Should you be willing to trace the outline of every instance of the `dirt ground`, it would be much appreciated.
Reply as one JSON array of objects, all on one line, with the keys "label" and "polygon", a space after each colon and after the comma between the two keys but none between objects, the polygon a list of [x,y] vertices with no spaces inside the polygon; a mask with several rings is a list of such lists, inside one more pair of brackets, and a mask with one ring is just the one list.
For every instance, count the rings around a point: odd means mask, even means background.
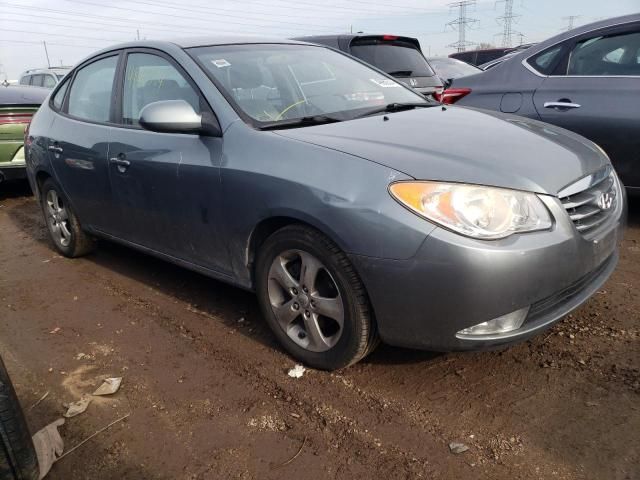
[{"label": "dirt ground", "polygon": [[[531,341],[498,352],[443,355],[382,346],[363,362],[336,374],[310,370],[297,380],[286,375],[294,363],[277,345],[259,313],[254,295],[127,249],[103,241],[95,254],[74,261],[58,256],[49,242],[39,209],[24,183],[0,185],[0,354],[6,361],[33,432],[62,416],[64,405],[91,391],[107,376],[125,377],[119,393],[94,401],[84,414],[68,420],[61,430],[67,449],[119,417],[131,415],[55,464],[47,479],[325,479],[380,478],[483,479],[640,479],[640,200],[631,202],[629,225],[617,271],[598,294],[559,324]],[[462,454],[450,453],[449,442],[462,442],[470,448]],[[32,408],[47,390],[48,398]]]}]

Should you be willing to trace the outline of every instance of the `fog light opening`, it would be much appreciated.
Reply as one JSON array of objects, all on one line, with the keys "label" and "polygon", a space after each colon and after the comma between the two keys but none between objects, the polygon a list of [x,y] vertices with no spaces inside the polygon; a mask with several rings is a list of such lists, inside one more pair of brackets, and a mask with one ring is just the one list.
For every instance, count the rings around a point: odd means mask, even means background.
[{"label": "fog light opening", "polygon": [[456,336],[459,338],[492,335],[500,335],[520,328],[527,316],[529,310],[529,306],[521,309],[485,322],[466,328],[457,332]]}]

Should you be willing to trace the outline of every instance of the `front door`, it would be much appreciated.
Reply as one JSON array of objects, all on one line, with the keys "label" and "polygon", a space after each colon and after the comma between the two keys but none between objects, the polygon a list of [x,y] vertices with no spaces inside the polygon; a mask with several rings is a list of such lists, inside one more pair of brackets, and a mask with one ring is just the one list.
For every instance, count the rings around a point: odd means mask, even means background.
[{"label": "front door", "polygon": [[209,108],[190,79],[170,58],[145,51],[131,51],[126,54],[122,92],[119,96],[121,128],[114,128],[109,148],[110,174],[114,198],[119,207],[126,226],[125,239],[137,244],[204,267],[227,273],[231,267],[220,229],[220,183],[219,171],[222,154],[222,139],[189,134],[156,133],[142,129],[138,122],[142,108],[152,102],[181,99],[187,101],[198,111]]},{"label": "front door", "polygon": [[612,31],[593,32],[576,40],[567,53],[565,63],[561,65],[562,71],[545,79],[534,95],[534,103],[542,120],[571,130],[584,136],[598,144],[607,152],[622,180],[628,186],[640,188],[640,25],[636,24],[621,31],[619,27]]}]

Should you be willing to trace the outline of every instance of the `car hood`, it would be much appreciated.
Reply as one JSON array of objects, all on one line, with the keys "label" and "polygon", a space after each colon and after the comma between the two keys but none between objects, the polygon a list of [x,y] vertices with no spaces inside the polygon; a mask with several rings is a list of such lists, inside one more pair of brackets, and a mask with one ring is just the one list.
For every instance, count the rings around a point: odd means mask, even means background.
[{"label": "car hood", "polygon": [[438,106],[363,118],[354,120],[310,127],[276,131],[279,135],[357,156],[386,166],[417,179],[445,181],[489,185],[555,195],[564,187],[608,164],[608,159],[592,142],[572,132],[545,123],[511,115],[465,107],[443,107]]}]

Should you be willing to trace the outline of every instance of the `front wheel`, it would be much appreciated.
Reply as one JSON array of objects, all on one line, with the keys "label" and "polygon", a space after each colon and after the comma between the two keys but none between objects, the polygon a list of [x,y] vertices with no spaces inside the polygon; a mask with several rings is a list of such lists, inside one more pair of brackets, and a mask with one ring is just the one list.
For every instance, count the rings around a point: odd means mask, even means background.
[{"label": "front wheel", "polygon": [[37,480],[39,473],[36,452],[20,405],[2,360],[0,357],[0,480]]},{"label": "front wheel", "polygon": [[256,288],[262,311],[275,335],[287,351],[307,365],[326,370],[343,368],[360,360],[372,350],[378,342],[377,331],[366,292],[358,276],[346,255],[328,238],[316,230],[300,225],[293,225],[281,229],[268,238],[260,249],[256,267]]}]

